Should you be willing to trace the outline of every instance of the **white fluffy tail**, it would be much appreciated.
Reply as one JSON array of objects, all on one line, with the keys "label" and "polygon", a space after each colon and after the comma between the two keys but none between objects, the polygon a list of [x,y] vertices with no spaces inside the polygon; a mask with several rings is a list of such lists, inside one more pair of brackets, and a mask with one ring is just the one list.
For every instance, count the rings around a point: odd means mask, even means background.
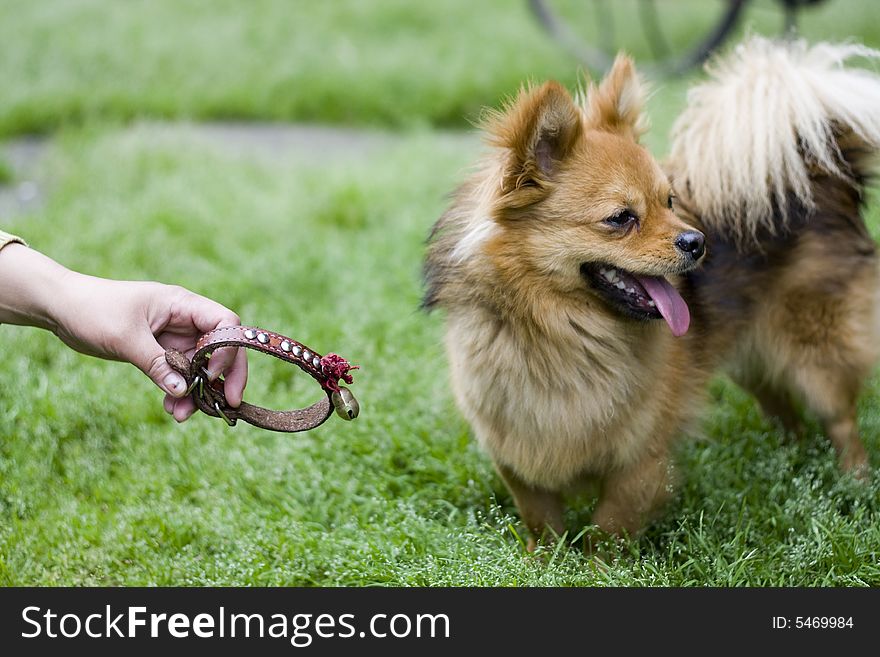
[{"label": "white fluffy tail", "polygon": [[853,169],[862,163],[847,160],[838,141],[842,136],[855,137],[863,148],[873,153],[880,145],[880,74],[844,66],[852,58],[880,59],[880,51],[854,44],[821,43],[811,46],[802,40],[781,43],[754,36],[706,68],[711,78],[690,90],[687,107],[674,125],[671,156],[678,188],[687,180],[689,195],[708,225],[739,240],[753,238],[760,227],[776,232],[786,220],[786,208],[790,193],[807,208],[813,207],[810,173],[827,173],[856,184],[863,171]]}]

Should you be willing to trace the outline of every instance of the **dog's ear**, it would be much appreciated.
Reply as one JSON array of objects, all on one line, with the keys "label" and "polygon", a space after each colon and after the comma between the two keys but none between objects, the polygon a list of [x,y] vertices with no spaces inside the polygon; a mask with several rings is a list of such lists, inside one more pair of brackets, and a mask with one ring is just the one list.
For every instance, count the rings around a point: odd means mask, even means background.
[{"label": "dog's ear", "polygon": [[618,54],[610,71],[597,87],[591,85],[587,95],[587,122],[589,126],[599,130],[613,132],[637,141],[647,128],[647,120],[643,113],[647,93],[631,59],[623,54]]},{"label": "dog's ear", "polygon": [[503,172],[502,189],[505,194],[528,189],[539,191],[552,179],[560,164],[570,153],[582,129],[582,116],[568,91],[559,83],[550,81],[537,88],[522,89],[515,101],[503,111],[490,114],[485,124],[490,143],[506,151],[507,158]]}]

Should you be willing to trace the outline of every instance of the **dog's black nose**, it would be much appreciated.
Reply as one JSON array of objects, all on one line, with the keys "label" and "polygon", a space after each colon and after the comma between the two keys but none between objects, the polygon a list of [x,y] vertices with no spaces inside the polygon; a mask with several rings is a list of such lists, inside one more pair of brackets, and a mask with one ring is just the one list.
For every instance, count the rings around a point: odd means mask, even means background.
[{"label": "dog's black nose", "polygon": [[701,232],[695,231],[687,231],[680,234],[675,241],[675,246],[682,252],[690,256],[695,260],[701,258],[705,251],[705,237]]}]

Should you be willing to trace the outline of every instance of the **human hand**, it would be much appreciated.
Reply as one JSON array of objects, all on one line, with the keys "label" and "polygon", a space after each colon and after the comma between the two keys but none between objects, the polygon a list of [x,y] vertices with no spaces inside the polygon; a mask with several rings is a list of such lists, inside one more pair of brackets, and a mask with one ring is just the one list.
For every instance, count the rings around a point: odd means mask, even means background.
[{"label": "human hand", "polygon": [[[241,322],[236,314],[218,303],[180,287],[151,282],[133,282],[108,280],[67,271],[52,310],[53,330],[63,342],[79,352],[107,359],[129,362],[139,368],[165,393],[164,409],[179,422],[185,421],[197,410],[191,397],[186,394],[186,381],[166,363],[165,352],[166,348],[174,348],[192,358],[197,340],[202,334],[220,327],[237,325]],[[232,408],[240,405],[247,378],[247,363],[244,349],[224,348],[213,352],[207,368],[211,380],[225,374],[225,396]]]},{"label": "human hand", "polygon": [[[186,384],[183,378],[168,365],[164,357],[165,349],[172,347],[192,358],[197,340],[202,334],[217,328],[240,324],[238,316],[220,304],[180,287],[151,282],[131,282],[102,279],[70,271],[45,255],[19,244],[10,244],[0,251],[0,322],[40,327],[52,331],[70,347],[85,354],[132,363],[147,375],[166,394],[164,408],[180,423],[196,412],[192,398],[185,396]],[[225,396],[231,406],[239,407],[247,379],[247,363],[244,349],[227,348],[215,350],[209,361],[208,370],[211,380],[225,374]]]}]

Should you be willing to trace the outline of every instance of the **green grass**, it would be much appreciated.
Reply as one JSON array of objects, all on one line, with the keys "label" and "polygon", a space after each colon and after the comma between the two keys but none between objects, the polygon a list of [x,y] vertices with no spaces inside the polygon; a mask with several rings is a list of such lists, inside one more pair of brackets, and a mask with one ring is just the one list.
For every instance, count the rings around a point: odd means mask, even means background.
[{"label": "green grass", "polygon": [[528,77],[562,73],[568,81],[574,81],[576,69],[531,23],[524,4],[495,0],[477,4],[463,1],[431,3],[392,0],[381,3],[348,1],[292,3],[285,0],[182,2],[175,0],[116,2],[91,0],[39,3],[4,2],[0,14],[6,13],[10,20],[0,20],[0,76],[4,81],[0,111],[0,134],[42,131],[96,118],[129,119],[142,116],[207,119],[233,118],[386,124],[411,127],[427,122],[461,125],[467,116],[476,116],[483,104],[493,104]]},{"label": "green grass", "polygon": [[[198,416],[179,426],[164,414],[156,388],[131,367],[79,357],[46,333],[2,325],[0,334],[0,584],[471,585],[880,585],[880,482],[861,486],[836,474],[834,454],[815,428],[803,445],[787,444],[749,398],[721,378],[713,383],[703,441],[683,445],[678,459],[681,488],[663,515],[640,539],[608,547],[615,560],[599,569],[579,550],[590,521],[591,499],[574,504],[566,519],[570,532],[536,559],[523,551],[524,531],[507,492],[452,403],[441,344],[442,318],[417,312],[423,237],[476,153],[476,142],[432,132],[434,126],[462,126],[528,79],[576,80],[577,67],[540,32],[520,1],[360,2],[73,0],[32,3],[0,1],[0,136],[55,131],[51,153],[35,175],[46,195],[45,206],[0,224],[72,268],[103,276],[162,280],[184,285],[235,308],[246,321],[287,333],[322,351],[336,350],[362,365],[353,388],[362,404],[362,417],[350,424],[333,418],[316,431],[288,437]],[[406,128],[386,149],[346,158],[252,158],[231,154],[149,122],[155,119],[297,120]],[[880,44],[880,4],[866,0],[834,0],[803,20],[807,35]],[[312,387],[287,367],[252,356],[248,398],[278,408],[311,401]],[[662,155],[669,125],[683,102],[685,81],[662,83],[649,108],[655,126],[646,143]],[[860,425],[875,465],[880,457],[880,379],[874,378],[860,405]],[[683,36],[704,26],[708,2],[662,3]],[[769,0],[758,0],[749,22],[767,31],[780,21]],[[642,37],[629,33],[631,50],[644,55]]]},{"label": "green grass", "polygon": [[[159,393],[132,367],[90,359],[69,352],[48,333],[0,326],[2,401],[0,408],[0,584],[463,585],[880,585],[880,487],[838,478],[831,448],[815,435],[802,446],[786,445],[749,398],[722,381],[716,382],[705,426],[709,441],[689,444],[680,453],[681,492],[642,539],[623,544],[608,569],[596,568],[579,550],[589,520],[590,500],[582,500],[567,517],[570,534],[538,559],[526,555],[512,501],[454,407],[447,383],[440,317],[418,313],[421,244],[447,193],[475,153],[468,143],[424,133],[409,135],[380,155],[321,164],[291,160],[263,161],[228,155],[155,126],[67,133],[44,166],[55,185],[45,208],[12,224],[36,247],[79,270],[122,278],[152,278],[185,284],[234,308],[248,321],[287,333],[322,351],[337,350],[362,365],[353,388],[362,403],[362,417],[350,424],[334,419],[304,435],[278,435],[199,416],[178,427],[163,413]],[[254,355],[249,397],[277,408],[304,401],[313,389],[290,369]],[[879,385],[874,381],[861,404],[860,423],[874,461],[880,453]],[[244,223],[252,230],[223,230]]]},{"label": "green grass", "polygon": [[15,176],[12,168],[4,159],[0,159],[0,185],[7,185],[14,181]]},{"label": "green grass", "polygon": [[[556,78],[568,84],[575,82],[578,66],[540,30],[527,10],[525,0],[447,0],[439,2],[335,0],[331,2],[151,0],[50,0],[42,2],[0,1],[0,136],[50,130],[84,122],[151,118],[296,120],[400,126],[462,125],[518,88],[523,80]],[[827,38],[855,38],[880,46],[880,4],[869,0],[832,0],[828,5],[806,13],[802,23],[805,35]],[[672,43],[679,47],[707,32],[721,0],[657,0]],[[646,40],[633,14],[638,0],[615,0],[618,42],[643,60],[647,54]],[[781,25],[781,15],[771,0],[757,0],[743,24],[775,34]],[[584,37],[595,41],[595,17],[571,14],[574,26],[585,25]],[[591,10],[593,2],[555,0],[563,13],[579,5]]]}]

